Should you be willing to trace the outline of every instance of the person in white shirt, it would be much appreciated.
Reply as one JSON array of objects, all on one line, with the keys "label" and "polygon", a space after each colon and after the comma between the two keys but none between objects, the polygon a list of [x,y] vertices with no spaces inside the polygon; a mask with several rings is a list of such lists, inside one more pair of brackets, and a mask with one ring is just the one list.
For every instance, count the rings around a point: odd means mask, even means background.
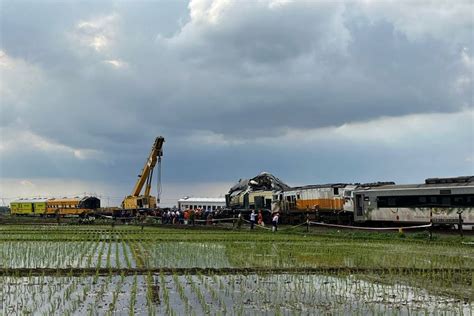
[{"label": "person in white shirt", "polygon": [[272,223],[273,227],[272,226],[272,231],[276,232],[277,230],[278,222],[279,218],[279,214],[277,213],[275,213],[272,219]]},{"label": "person in white shirt", "polygon": [[256,220],[256,215],[254,210],[253,209],[250,215],[250,224],[251,224],[250,228],[251,230],[255,228],[254,227]]}]

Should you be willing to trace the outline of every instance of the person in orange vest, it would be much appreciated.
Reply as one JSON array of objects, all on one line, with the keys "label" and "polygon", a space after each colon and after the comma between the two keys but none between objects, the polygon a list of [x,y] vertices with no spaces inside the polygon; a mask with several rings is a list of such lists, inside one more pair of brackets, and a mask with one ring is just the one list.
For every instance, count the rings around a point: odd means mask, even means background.
[{"label": "person in orange vest", "polygon": [[196,214],[194,209],[191,209],[190,212],[189,216],[190,222],[194,227],[195,225],[195,218]]},{"label": "person in orange vest", "polygon": [[183,216],[184,218],[184,224],[187,225],[188,225],[189,214],[189,210],[187,208],[184,212]]},{"label": "person in orange vest", "polygon": [[262,212],[260,209],[258,212],[257,220],[257,224],[261,226],[263,226],[263,217]]}]

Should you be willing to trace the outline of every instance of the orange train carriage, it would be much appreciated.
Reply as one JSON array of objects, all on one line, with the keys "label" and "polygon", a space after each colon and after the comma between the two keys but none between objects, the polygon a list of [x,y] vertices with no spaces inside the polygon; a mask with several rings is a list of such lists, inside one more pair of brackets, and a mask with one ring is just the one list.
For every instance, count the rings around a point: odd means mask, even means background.
[{"label": "orange train carriage", "polygon": [[15,216],[54,216],[58,215],[63,216],[79,216],[93,213],[100,208],[100,199],[90,196],[85,197],[63,198],[56,199],[56,198],[48,199],[42,198],[24,199],[20,199],[10,202],[11,214]]},{"label": "orange train carriage", "polygon": [[47,200],[45,215],[59,215],[63,216],[74,215],[86,215],[92,213],[97,209],[100,208],[100,199],[93,197],[90,196],[82,198],[73,198],[51,199]]}]

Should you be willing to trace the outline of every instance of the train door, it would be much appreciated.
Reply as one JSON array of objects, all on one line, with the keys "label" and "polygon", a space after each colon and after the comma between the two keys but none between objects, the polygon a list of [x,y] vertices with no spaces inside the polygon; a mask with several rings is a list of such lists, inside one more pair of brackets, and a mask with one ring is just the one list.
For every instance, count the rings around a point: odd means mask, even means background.
[{"label": "train door", "polygon": [[364,195],[362,194],[356,194],[355,202],[356,214],[357,217],[363,216],[364,212]]},{"label": "train door", "polygon": [[255,209],[257,209],[264,208],[265,204],[264,206],[264,196],[255,196],[254,199]]},{"label": "train door", "polygon": [[249,207],[249,195],[247,192],[244,196],[243,201],[243,205],[244,209],[248,209]]},{"label": "train door", "polygon": [[271,209],[272,205],[272,199],[265,199],[265,208],[267,209]]}]

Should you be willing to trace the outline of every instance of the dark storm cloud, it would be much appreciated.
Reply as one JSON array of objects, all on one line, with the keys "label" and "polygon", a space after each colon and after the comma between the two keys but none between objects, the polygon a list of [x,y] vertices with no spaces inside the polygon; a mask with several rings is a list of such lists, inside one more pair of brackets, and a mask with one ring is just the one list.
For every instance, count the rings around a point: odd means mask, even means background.
[{"label": "dark storm cloud", "polygon": [[[303,133],[300,139],[285,138],[292,130],[306,131],[310,135],[356,122],[376,121],[383,117],[401,117],[401,122],[415,114],[446,113],[446,118],[459,118],[454,113],[468,113],[472,106],[473,63],[472,18],[465,12],[473,9],[469,2],[459,2],[451,6],[436,2],[430,3],[357,2],[341,3],[306,1],[293,2],[279,1],[198,1],[189,3],[170,1],[144,2],[3,2],[1,14],[1,106],[2,150],[1,177],[46,176],[132,182],[147,154],[154,136],[165,135],[166,175],[172,181],[227,181],[264,170],[278,172],[295,182],[311,181],[304,170],[315,170],[314,179],[345,179],[362,178],[363,171],[355,168],[375,158],[370,174],[383,173],[383,166],[398,163],[402,149],[410,156],[423,147],[425,160],[412,159],[413,170],[423,164],[420,175],[432,168],[450,164],[449,172],[470,172],[473,151],[470,120],[458,127],[466,145],[454,148],[449,136],[455,133],[452,129],[439,136],[439,145],[460,153],[458,158],[442,154],[440,160],[429,160],[436,147],[419,143],[423,129],[404,143],[385,148],[385,139],[369,145],[360,137],[348,144],[336,132],[329,141],[319,137],[311,144],[300,145],[306,137]],[[323,169],[314,167],[317,160],[332,162]],[[392,131],[378,131],[390,140]],[[42,145],[25,150],[35,142]],[[331,173],[329,165],[340,171]],[[16,148],[10,138],[18,139]],[[436,116],[432,120],[443,121],[442,117]],[[341,170],[341,165],[352,166]]]}]

